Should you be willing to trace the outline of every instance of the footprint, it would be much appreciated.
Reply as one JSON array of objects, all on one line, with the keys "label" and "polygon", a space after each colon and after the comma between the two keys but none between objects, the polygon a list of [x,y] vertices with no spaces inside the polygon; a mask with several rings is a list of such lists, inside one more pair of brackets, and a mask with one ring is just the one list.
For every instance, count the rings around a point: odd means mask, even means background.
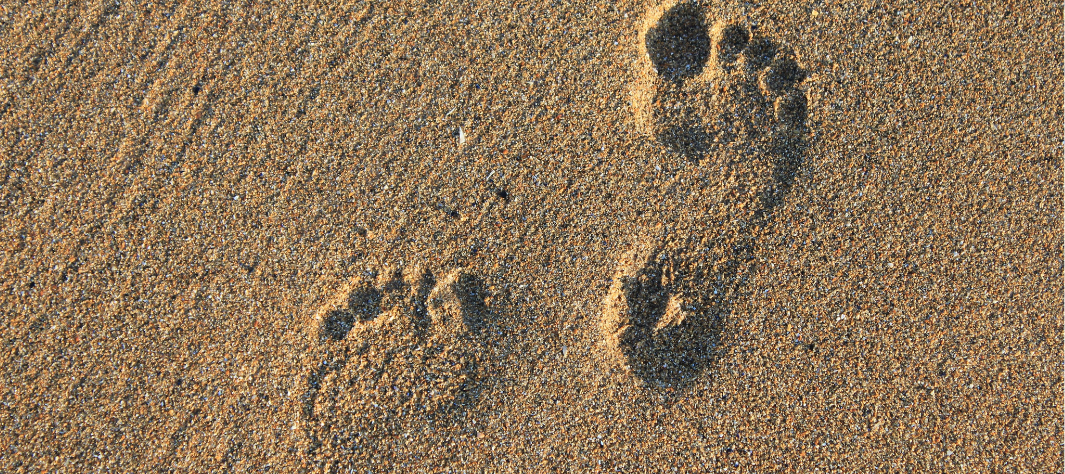
[{"label": "footprint", "polygon": [[761,145],[768,148],[785,146],[805,132],[807,96],[799,87],[807,75],[790,51],[769,39],[753,37],[746,27],[738,23],[718,22],[709,28],[703,9],[694,3],[683,2],[662,6],[649,12],[640,39],[640,62],[633,94],[633,105],[642,128],[671,150],[696,162],[736,141],[747,147]]},{"label": "footprint", "polygon": [[453,426],[460,423],[475,391],[481,350],[480,337],[481,319],[487,314],[480,282],[476,277],[460,269],[449,272],[438,280],[430,272],[416,268],[383,271],[350,280],[312,318],[310,329],[323,352],[308,377],[303,409],[308,455],[324,463],[337,461],[356,462],[386,451],[403,437],[426,430]]},{"label": "footprint", "polygon": [[718,355],[724,323],[753,265],[756,237],[770,222],[771,213],[788,194],[805,154],[807,99],[801,86],[807,74],[790,51],[769,39],[753,37],[747,28],[737,23],[718,22],[710,26],[702,9],[693,2],[667,4],[649,12],[640,38],[641,62],[633,95],[636,117],[657,142],[697,165],[677,175],[668,185],[678,194],[699,195],[703,205],[683,214],[672,228],[644,232],[630,250],[620,258],[614,279],[602,306],[600,328],[608,360],[630,372],[646,386],[684,387],[702,374]]},{"label": "footprint", "polygon": [[599,324],[608,360],[629,372],[649,388],[683,388],[695,380],[717,357],[725,317],[738,288],[737,279],[751,259],[749,253],[739,248],[713,254],[689,251],[693,247],[702,247],[678,240],[667,234],[641,239],[621,257],[611,286],[603,302]]}]

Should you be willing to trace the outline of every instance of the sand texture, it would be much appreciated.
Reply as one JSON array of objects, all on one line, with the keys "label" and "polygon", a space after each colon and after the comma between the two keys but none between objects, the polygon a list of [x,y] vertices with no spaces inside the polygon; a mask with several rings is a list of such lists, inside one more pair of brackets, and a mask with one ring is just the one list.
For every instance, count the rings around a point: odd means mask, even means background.
[{"label": "sand texture", "polygon": [[1063,463],[1063,245],[1063,7],[1051,2],[596,2],[343,1],[139,3],[105,0],[82,3],[10,2],[0,6],[0,269],[0,472],[1062,472]]}]

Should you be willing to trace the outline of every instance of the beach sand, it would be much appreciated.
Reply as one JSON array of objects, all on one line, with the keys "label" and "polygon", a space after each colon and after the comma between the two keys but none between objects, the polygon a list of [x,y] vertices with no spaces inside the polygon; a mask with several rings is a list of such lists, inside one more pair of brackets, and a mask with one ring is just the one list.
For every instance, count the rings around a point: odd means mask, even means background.
[{"label": "beach sand", "polygon": [[83,3],[17,2],[0,7],[0,243],[0,312],[0,470],[6,472],[423,471],[1059,472],[1063,470],[1063,87],[1062,6],[1036,2],[704,2],[285,2],[130,3],[108,0]]}]

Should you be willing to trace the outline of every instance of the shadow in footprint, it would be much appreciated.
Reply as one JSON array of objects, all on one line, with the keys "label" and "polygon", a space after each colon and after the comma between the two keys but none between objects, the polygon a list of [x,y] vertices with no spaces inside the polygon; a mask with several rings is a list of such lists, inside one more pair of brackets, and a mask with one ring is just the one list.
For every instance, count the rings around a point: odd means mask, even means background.
[{"label": "shadow in footprint", "polygon": [[709,147],[711,138],[704,127],[693,123],[679,123],[666,127],[659,135],[659,141],[667,146],[674,151],[686,157],[702,156]]},{"label": "shadow in footprint", "polygon": [[374,320],[380,313],[381,292],[367,285],[353,290],[348,299],[347,307],[336,309],[328,312],[322,322],[322,335],[336,341],[344,339],[354,324]]},{"label": "shadow in footprint", "polygon": [[624,256],[617,275],[604,303],[603,314],[600,324],[613,357],[649,388],[664,388],[683,389],[699,377],[716,357],[724,319],[729,309],[728,300],[732,290],[738,261],[730,261],[715,268],[708,268],[667,249],[661,244],[643,243]]},{"label": "shadow in footprint", "polygon": [[[808,144],[806,138],[809,132],[806,122],[807,112],[807,101],[804,93],[793,89],[789,95],[776,99],[774,114],[781,123],[780,128],[772,137],[768,149],[768,154],[773,160],[772,185],[763,191],[760,197],[760,208],[754,223],[759,228],[766,226],[765,220],[791,191],[795,179],[805,160]],[[802,72],[799,78],[805,77]]]},{"label": "shadow in footprint", "polygon": [[678,81],[696,76],[700,73],[709,56],[710,39],[708,35],[703,13],[692,3],[681,3],[667,10],[655,26],[648,31],[645,37],[646,51],[659,75],[670,81]]}]

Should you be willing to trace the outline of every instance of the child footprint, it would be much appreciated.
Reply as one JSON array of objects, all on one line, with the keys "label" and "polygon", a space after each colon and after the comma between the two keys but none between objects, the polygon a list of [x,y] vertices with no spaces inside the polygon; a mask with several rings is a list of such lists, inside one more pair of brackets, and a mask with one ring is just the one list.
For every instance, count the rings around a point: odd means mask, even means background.
[{"label": "child footprint", "polygon": [[352,278],[312,318],[310,328],[322,350],[320,359],[308,377],[303,412],[309,455],[324,464],[338,460],[357,463],[386,450],[404,435],[455,424],[463,415],[477,381],[480,350],[479,331],[481,318],[485,316],[484,294],[476,277],[460,269],[449,272],[438,280],[429,272],[418,268],[388,270]]},{"label": "child footprint", "polygon": [[703,372],[714,359],[724,321],[754,259],[756,237],[769,222],[771,213],[787,194],[805,154],[807,98],[799,87],[807,75],[790,52],[767,38],[753,38],[746,26],[721,21],[709,28],[703,10],[694,3],[685,2],[665,5],[650,12],[640,37],[641,63],[633,98],[637,119],[658,142],[698,165],[667,183],[675,195],[698,196],[699,206],[682,213],[671,227],[641,233],[630,251],[622,255],[601,312],[600,327],[609,361],[625,369],[647,386],[685,386]]}]

